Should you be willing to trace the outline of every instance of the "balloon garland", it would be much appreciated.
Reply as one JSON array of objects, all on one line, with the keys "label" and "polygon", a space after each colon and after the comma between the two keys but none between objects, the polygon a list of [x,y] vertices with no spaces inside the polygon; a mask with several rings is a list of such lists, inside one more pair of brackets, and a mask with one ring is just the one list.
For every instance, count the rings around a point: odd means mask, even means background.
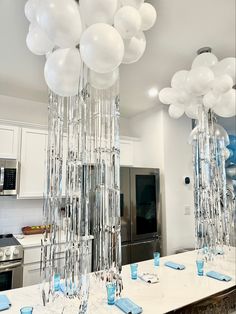
[{"label": "balloon garland", "polygon": [[[56,94],[60,96],[68,97],[76,95],[79,82],[79,73],[82,61],[90,70],[92,87],[99,89],[104,89],[108,88],[115,83],[115,77],[117,80],[117,70],[121,64],[130,64],[136,62],[141,58],[145,51],[146,45],[146,40],[143,32],[152,28],[155,23],[157,15],[155,9],[152,5],[141,0],[120,0],[80,0],[79,4],[74,0],[28,0],[25,6],[25,15],[30,23],[29,30],[26,41],[27,46],[31,52],[37,55],[50,55],[46,62],[44,72],[45,81],[50,89]],[[74,51],[77,46],[78,54]]]},{"label": "balloon garland", "polygon": [[[116,288],[116,297],[120,297],[123,286],[121,274],[122,263],[121,258],[120,181],[119,177],[120,163],[119,130],[119,65],[137,62],[142,56],[146,47],[146,40],[143,31],[150,29],[155,24],[156,14],[154,7],[142,0],[122,0],[120,5],[119,0],[80,0],[79,4],[73,0],[28,0],[25,6],[25,14],[30,23],[29,31],[26,41],[27,46],[32,53],[46,56],[44,75],[49,91],[47,174],[47,185],[44,210],[44,224],[51,226],[50,233],[45,232],[42,244],[41,270],[42,274],[42,296],[44,305],[50,306],[51,301],[57,300],[58,306],[67,305],[73,299],[78,313],[88,313],[89,281],[88,267],[91,256],[91,244],[93,253],[93,268],[96,278],[105,283],[113,283]],[[66,171],[65,216],[61,213],[62,201],[62,168]],[[62,237],[65,237],[64,253],[60,253],[61,249]],[[62,289],[63,295],[57,291]],[[59,253],[62,258],[57,258]]]},{"label": "balloon garland", "polygon": [[222,117],[232,117],[236,115],[236,93],[233,87],[236,82],[236,58],[226,58],[218,62],[218,60],[216,56],[210,52],[206,52],[200,54],[195,58],[189,71],[183,70],[176,72],[172,78],[170,87],[162,89],[159,94],[159,99],[163,104],[170,105],[169,110],[169,115],[173,118],[178,119],[185,113],[190,119],[198,119],[198,110],[201,105],[208,109],[212,109],[213,112]]},{"label": "balloon garland", "polygon": [[169,105],[169,114],[172,118],[177,119],[186,114],[189,118],[197,120],[197,125],[191,132],[190,139],[193,149],[194,183],[194,201],[196,247],[205,259],[212,259],[215,255],[224,253],[224,245],[230,245],[230,236],[232,231],[233,215],[233,209],[232,202],[229,204],[227,197],[226,176],[226,172],[232,176],[232,170],[229,168],[225,171],[225,162],[228,157],[232,160],[233,156],[232,152],[225,147],[229,144],[229,138],[227,133],[220,125],[216,124],[216,114],[225,117],[231,117],[236,114],[235,93],[233,86],[235,83],[235,75],[236,67],[235,58],[228,58],[224,59],[219,62],[216,56],[209,52],[205,52],[198,55],[194,60],[190,71],[184,70],[175,73],[171,81],[171,87],[162,89],[159,95],[160,101],[164,104]]}]

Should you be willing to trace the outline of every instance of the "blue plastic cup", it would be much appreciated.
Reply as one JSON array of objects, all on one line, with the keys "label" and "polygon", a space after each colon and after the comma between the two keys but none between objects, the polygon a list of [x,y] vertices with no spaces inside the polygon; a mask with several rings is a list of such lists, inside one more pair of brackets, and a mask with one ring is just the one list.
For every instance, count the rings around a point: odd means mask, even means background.
[{"label": "blue plastic cup", "polygon": [[20,309],[20,313],[23,314],[32,314],[33,312],[33,307],[24,307]]},{"label": "blue plastic cup", "polygon": [[159,252],[155,252],[153,253],[154,261],[154,266],[156,267],[160,265],[160,253]]},{"label": "blue plastic cup", "polygon": [[137,279],[138,269],[138,264],[136,263],[132,263],[134,264],[130,264],[131,274],[131,279],[136,280]]},{"label": "blue plastic cup", "polygon": [[108,305],[114,305],[115,303],[115,295],[116,287],[115,283],[109,283],[106,285],[107,293],[107,301]]},{"label": "blue plastic cup", "polygon": [[58,273],[57,272],[54,276],[54,289],[55,291],[59,291],[60,289],[60,274]]},{"label": "blue plastic cup", "polygon": [[202,259],[198,260],[196,260],[197,270],[198,276],[203,276],[204,274],[204,260]]}]

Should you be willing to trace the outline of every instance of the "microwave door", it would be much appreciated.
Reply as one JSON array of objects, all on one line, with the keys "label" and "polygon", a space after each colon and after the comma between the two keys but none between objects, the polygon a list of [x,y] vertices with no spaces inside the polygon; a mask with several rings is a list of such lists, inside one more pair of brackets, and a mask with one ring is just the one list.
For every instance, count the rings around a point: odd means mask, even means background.
[{"label": "microwave door", "polygon": [[138,241],[153,238],[157,238],[160,233],[160,222],[159,218],[160,212],[159,182],[159,169],[146,169],[132,168],[131,171],[131,215],[132,219],[131,228],[132,241]]}]

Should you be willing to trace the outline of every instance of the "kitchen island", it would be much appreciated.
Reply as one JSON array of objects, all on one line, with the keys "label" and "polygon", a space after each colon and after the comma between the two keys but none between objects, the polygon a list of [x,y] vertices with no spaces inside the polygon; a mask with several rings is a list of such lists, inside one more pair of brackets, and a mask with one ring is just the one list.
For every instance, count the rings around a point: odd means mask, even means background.
[{"label": "kitchen island", "polygon": [[[232,277],[232,280],[228,282],[219,281],[205,276],[201,277],[196,275],[196,268],[195,261],[198,254],[194,251],[178,254],[161,258],[157,273],[159,277],[159,283],[153,284],[148,284],[141,280],[130,280],[130,269],[129,265],[123,267],[122,273],[124,284],[123,297],[127,297],[142,307],[144,314],[156,314],[167,313],[184,307],[222,292],[234,288],[236,284],[235,279],[236,268],[235,263],[235,248],[231,248],[230,252],[227,247],[224,256],[217,256],[214,261],[208,262],[205,266],[205,271],[213,270]],[[38,285],[2,292],[9,297],[12,303],[12,307],[4,313],[9,314],[15,314],[20,313],[20,307],[31,305],[35,307],[34,314],[40,314],[46,312],[38,307],[41,302],[40,295],[40,287]],[[123,313],[114,306],[108,306],[106,303],[106,291],[100,284],[100,289],[98,289],[99,283],[95,283],[93,276],[91,279],[90,307],[89,314]],[[138,269],[139,273],[144,272],[154,273],[153,259],[138,264]],[[164,266],[164,261],[171,261],[183,264],[187,267],[183,270],[175,270]]]}]

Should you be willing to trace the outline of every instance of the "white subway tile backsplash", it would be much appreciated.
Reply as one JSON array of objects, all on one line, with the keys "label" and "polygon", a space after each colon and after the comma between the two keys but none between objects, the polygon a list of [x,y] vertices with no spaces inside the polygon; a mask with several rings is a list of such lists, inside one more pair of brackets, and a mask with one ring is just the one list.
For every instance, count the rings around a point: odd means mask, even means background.
[{"label": "white subway tile backsplash", "polygon": [[13,234],[21,233],[21,228],[28,225],[39,225],[42,223],[43,205],[43,200],[18,200],[14,197],[0,197],[0,234],[9,233],[15,233]]}]

